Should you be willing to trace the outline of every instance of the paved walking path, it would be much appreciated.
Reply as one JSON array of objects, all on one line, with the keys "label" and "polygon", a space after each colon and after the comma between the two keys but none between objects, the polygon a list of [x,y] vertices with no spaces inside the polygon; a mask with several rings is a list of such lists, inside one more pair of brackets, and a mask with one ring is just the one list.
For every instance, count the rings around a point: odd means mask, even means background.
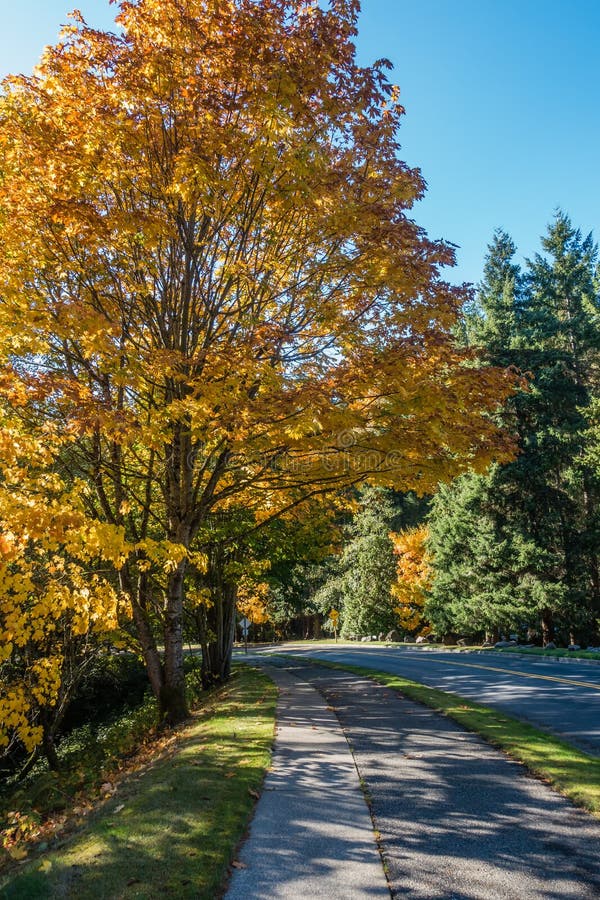
[{"label": "paved walking path", "polygon": [[297,664],[274,660],[268,670],[283,689],[273,771],[269,776],[250,833],[239,858],[249,867],[235,872],[228,898],[365,898],[389,895],[373,841],[372,825],[358,787],[357,775],[339,726],[341,722],[370,795],[375,824],[380,834],[393,897],[421,900],[587,900],[600,897],[600,823],[527,774],[524,768],[452,722],[380,685],[348,673],[323,669],[299,660]]},{"label": "paved walking path", "polygon": [[372,823],[349,747],[334,713],[315,689],[282,669],[269,666],[268,673],[279,685],[278,721],[272,769],[268,774],[247,839],[238,855],[238,860],[248,868],[235,869],[226,897],[230,900],[263,900],[329,898],[337,900],[355,900],[390,897],[380,855],[375,841]]}]

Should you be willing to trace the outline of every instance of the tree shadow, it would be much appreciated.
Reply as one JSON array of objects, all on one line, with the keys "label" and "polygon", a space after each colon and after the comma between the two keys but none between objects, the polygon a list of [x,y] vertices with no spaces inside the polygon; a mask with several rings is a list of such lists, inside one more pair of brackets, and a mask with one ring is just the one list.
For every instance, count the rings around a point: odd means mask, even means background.
[{"label": "tree shadow", "polygon": [[381,836],[394,894],[411,898],[513,898],[519,900],[538,898],[600,897],[600,867],[597,854],[600,837],[600,824],[542,783],[527,774],[523,767],[448,719],[378,684],[346,673],[307,667],[297,672],[316,686],[333,706],[352,746],[358,768],[368,789],[374,819]]},{"label": "tree shadow", "polygon": [[[32,863],[0,889],[0,900],[36,900],[42,898],[89,900],[116,900],[122,898],[214,898],[219,894],[230,860],[230,848],[242,835],[255,801],[250,792],[260,786],[267,741],[256,737],[251,725],[258,716],[264,717],[264,683],[245,688],[243,722],[250,726],[251,740],[235,729],[240,727],[241,717],[217,713],[217,719],[210,718],[210,736],[200,730],[181,736],[174,748],[139,772],[120,783],[116,796],[91,816],[82,829]],[[230,712],[238,712],[243,698],[230,703]],[[195,718],[200,724],[205,716],[202,710]]]}]

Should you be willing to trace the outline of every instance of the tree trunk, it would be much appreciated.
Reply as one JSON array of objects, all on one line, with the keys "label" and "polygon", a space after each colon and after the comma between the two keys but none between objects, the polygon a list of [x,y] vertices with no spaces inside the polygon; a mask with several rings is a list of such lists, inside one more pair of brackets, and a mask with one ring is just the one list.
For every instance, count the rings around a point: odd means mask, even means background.
[{"label": "tree trunk", "polygon": [[542,642],[545,647],[549,642],[554,642],[555,633],[552,609],[547,608],[541,611]]},{"label": "tree trunk", "polygon": [[576,645],[577,643],[577,639],[574,628],[570,626],[569,633],[569,641],[570,645]]},{"label": "tree trunk", "polygon": [[[590,584],[590,604],[592,616],[592,620],[595,619],[600,611],[600,572],[598,556],[594,549],[590,549],[588,557]],[[590,475],[588,471],[584,471],[584,488],[583,495],[587,534],[594,534],[596,522],[596,506],[594,492],[591,483]],[[597,542],[592,542],[592,548],[595,548]]]},{"label": "tree trunk", "polygon": [[131,573],[124,566],[119,575],[120,587],[131,598],[133,620],[137,637],[140,643],[144,660],[152,691],[159,704],[165,681],[164,671],[154,634],[151,627],[148,615],[148,607],[146,577],[144,573],[139,574],[137,590],[134,591]]},{"label": "tree trunk", "polygon": [[207,688],[226,681],[230,677],[233,646],[235,635],[235,618],[237,589],[235,584],[226,578],[224,572],[225,562],[221,553],[217,552],[210,555],[206,578],[211,594],[211,605],[203,608],[202,613],[198,618],[200,643],[202,647],[202,663],[201,674],[203,686]]},{"label": "tree trunk", "polygon": [[21,781],[33,768],[40,758],[40,748],[38,744],[32,752],[23,767],[18,772],[16,778],[17,782]]},{"label": "tree trunk", "polygon": [[164,671],[153,634],[145,612],[135,600],[132,604],[133,618],[136,629],[136,633],[140,643],[148,676],[152,690],[157,700],[159,701],[164,684]]},{"label": "tree trunk", "polygon": [[51,770],[56,771],[60,770],[60,761],[56,751],[55,738],[55,724],[52,719],[52,716],[43,712],[41,718],[42,730],[42,749]]},{"label": "tree trunk", "polygon": [[167,588],[167,606],[165,614],[164,633],[165,654],[164,661],[164,681],[159,699],[159,705],[161,721],[169,725],[174,725],[186,719],[189,715],[186,697],[183,645],[183,594],[186,559],[179,563],[175,572],[170,575]]},{"label": "tree trunk", "polygon": [[167,602],[164,625],[164,639],[165,651],[163,664],[158,650],[148,614],[148,601],[146,577],[144,573],[139,574],[137,590],[133,589],[133,579],[130,572],[124,568],[120,573],[121,588],[131,597],[133,618],[137,637],[140,643],[152,691],[158,702],[160,722],[166,725],[174,725],[188,717],[185,686],[185,677],[183,663],[183,583],[185,571],[185,559],[170,576],[167,588]]}]

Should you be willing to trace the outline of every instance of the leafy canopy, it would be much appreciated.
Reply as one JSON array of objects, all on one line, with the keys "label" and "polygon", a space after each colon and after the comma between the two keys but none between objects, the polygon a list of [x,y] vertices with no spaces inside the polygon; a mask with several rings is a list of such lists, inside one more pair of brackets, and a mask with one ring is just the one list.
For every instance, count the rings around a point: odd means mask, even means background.
[{"label": "leafy canopy", "polygon": [[[216,599],[224,583],[219,542],[243,555],[245,533],[288,512],[308,499],[364,480],[428,493],[438,481],[511,452],[511,445],[491,417],[512,389],[513,378],[457,348],[452,337],[465,293],[443,281],[439,268],[454,261],[450,245],[431,241],[408,215],[425,188],[422,176],[399,157],[398,128],[403,111],[383,59],[368,68],[357,65],[354,47],[358,2],[331,0],[329,6],[285,0],[123,0],[117,17],[120,33],[94,31],[77,12],[31,76],[6,79],[0,104],[0,395],[8,420],[18,419],[23,442],[54,436],[46,468],[63,476],[62,502],[75,505],[70,485],[80,484],[78,508],[89,521],[124,535],[127,546],[118,568],[118,585],[127,598],[155,691],[174,722],[186,714],[182,638],[186,580],[207,570]],[[230,601],[213,604],[223,618],[210,626],[225,649],[232,633]],[[29,511],[34,521],[47,502],[40,471]],[[0,471],[11,465],[10,441],[2,445]],[[158,625],[165,648],[164,666],[153,638]]]}]

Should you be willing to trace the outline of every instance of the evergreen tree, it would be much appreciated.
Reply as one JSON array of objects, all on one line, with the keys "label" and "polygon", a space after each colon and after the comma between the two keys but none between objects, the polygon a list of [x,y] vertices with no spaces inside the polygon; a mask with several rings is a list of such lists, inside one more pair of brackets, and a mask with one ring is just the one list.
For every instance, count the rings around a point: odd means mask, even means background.
[{"label": "evergreen tree", "polygon": [[598,325],[598,298],[594,283],[596,252],[591,236],[584,239],[562,212],[557,214],[542,242],[543,254],[536,254],[523,276],[514,262],[515,246],[505,232],[497,232],[490,246],[479,296],[480,315],[472,320],[471,332],[482,346],[482,352],[492,364],[511,365],[526,373],[530,384],[508,404],[504,423],[518,434],[520,452],[512,464],[494,467],[488,476],[465,476],[437,497],[430,521],[432,551],[435,556],[435,576],[428,613],[437,626],[459,630],[508,629],[540,620],[545,642],[553,639],[555,620],[565,629],[590,631],[598,610],[598,480],[586,458],[590,408],[600,341]]},{"label": "evergreen tree", "polygon": [[390,492],[379,489],[367,488],[362,492],[360,509],[347,529],[347,542],[339,558],[331,563],[329,576],[316,594],[314,600],[326,616],[332,608],[340,612],[341,632],[344,637],[372,635],[398,628],[398,617],[394,610],[396,604],[392,597],[391,588],[396,576],[396,561],[390,533],[397,518],[398,511]]},{"label": "evergreen tree", "polygon": [[476,309],[469,319],[468,329],[471,343],[483,348],[496,364],[511,364],[511,360],[507,358],[519,321],[522,280],[520,268],[514,261],[516,247],[509,235],[501,229],[497,229],[489,246],[484,266],[484,277],[478,291]]},{"label": "evergreen tree", "polygon": [[554,556],[531,536],[518,508],[511,511],[511,498],[506,492],[506,473],[495,467],[488,476],[466,475],[440,490],[433,502],[429,525],[429,548],[434,560],[434,577],[426,612],[436,632],[440,634],[451,632],[472,636],[484,634],[488,640],[495,641],[501,634],[524,633],[541,619],[547,608],[567,614],[568,592],[553,567]]},{"label": "evergreen tree", "polygon": [[[598,565],[598,479],[586,460],[586,445],[591,399],[596,388],[594,374],[600,349],[599,306],[594,280],[597,251],[590,234],[584,239],[565,214],[558,212],[542,242],[543,254],[537,254],[527,265],[527,306],[518,345],[523,359],[522,368],[529,366],[534,375],[531,391],[520,399],[522,429],[526,438],[524,453],[510,468],[520,475],[520,485],[530,496],[529,510],[530,528],[536,542],[553,560],[552,567],[569,593],[569,626],[590,629],[599,604]],[[547,635],[551,636],[552,606],[547,609]]]}]

